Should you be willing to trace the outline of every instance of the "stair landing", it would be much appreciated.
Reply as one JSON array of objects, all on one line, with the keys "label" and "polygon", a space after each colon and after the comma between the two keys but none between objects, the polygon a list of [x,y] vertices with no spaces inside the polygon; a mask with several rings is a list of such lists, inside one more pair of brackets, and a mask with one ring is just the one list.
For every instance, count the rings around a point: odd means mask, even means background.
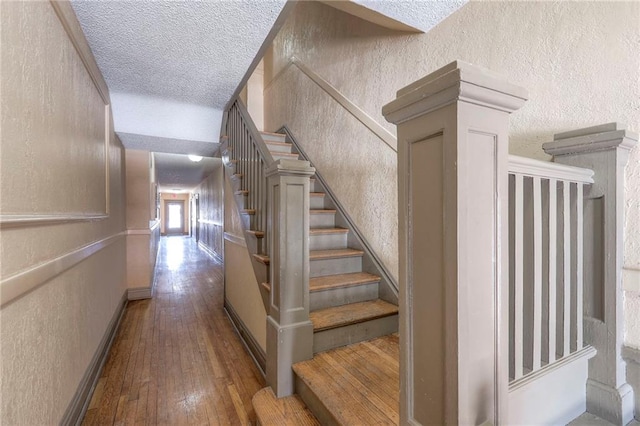
[{"label": "stair landing", "polygon": [[295,364],[293,368],[296,374],[296,389],[306,404],[313,412],[322,424],[361,425],[395,425],[399,423],[399,358],[398,333],[316,354],[313,359]]}]

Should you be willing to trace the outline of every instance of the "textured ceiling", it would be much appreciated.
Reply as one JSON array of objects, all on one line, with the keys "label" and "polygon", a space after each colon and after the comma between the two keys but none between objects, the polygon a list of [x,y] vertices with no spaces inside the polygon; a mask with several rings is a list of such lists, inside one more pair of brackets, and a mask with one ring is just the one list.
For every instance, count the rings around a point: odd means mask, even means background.
[{"label": "textured ceiling", "polygon": [[143,0],[117,1],[73,0],[72,4],[98,64],[111,91],[151,96],[222,109],[234,92],[285,4],[284,0],[152,1]]},{"label": "textured ceiling", "polygon": [[192,162],[186,155],[182,155],[162,153],[155,153],[154,158],[157,171],[157,180],[160,190],[164,192],[171,192],[177,189],[191,191],[217,168],[222,166],[222,161],[218,158],[204,158],[199,162]]},{"label": "textured ceiling", "polygon": [[436,1],[430,0],[351,0],[356,3],[422,31],[427,32],[445,18],[468,2],[468,0],[440,0]]}]

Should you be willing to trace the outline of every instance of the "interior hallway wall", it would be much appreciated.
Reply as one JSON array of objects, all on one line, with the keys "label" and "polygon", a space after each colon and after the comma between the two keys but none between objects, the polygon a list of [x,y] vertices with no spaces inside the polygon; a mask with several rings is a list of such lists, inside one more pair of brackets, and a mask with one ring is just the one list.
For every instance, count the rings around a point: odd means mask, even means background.
[{"label": "interior hallway wall", "polygon": [[0,154],[0,178],[2,226],[0,232],[0,424],[56,424],[61,422],[99,347],[124,304],[126,287],[126,264],[124,178],[124,149],[114,133],[109,106],[109,94],[69,4],[62,2],[55,7],[49,2],[0,2],[2,25],[0,31],[2,96]]},{"label": "interior hallway wall", "polygon": [[[265,130],[272,131],[287,124],[386,266],[397,276],[397,221],[396,154],[296,68],[286,66],[293,55],[297,57],[388,130],[395,133],[395,128],[381,117],[382,106],[395,98],[397,90],[450,62],[459,59],[487,68],[528,89],[529,101],[511,117],[510,150],[512,154],[548,160],[541,148],[542,143],[551,141],[554,133],[615,121],[627,123],[632,130],[640,131],[640,2],[493,2],[471,1],[426,34],[408,34],[387,30],[317,2],[299,2],[274,41],[271,52],[265,57]],[[640,348],[640,147],[631,154],[626,176],[625,283],[631,291],[626,294],[627,343]]]},{"label": "interior hallway wall", "polygon": [[151,297],[153,292],[154,276],[160,233],[160,221],[157,217],[156,198],[155,193],[157,189],[153,156],[150,152],[141,150],[125,150],[126,168],[126,211],[127,233],[127,275],[128,297],[131,300]]},{"label": "interior hallway wall", "polygon": [[215,159],[217,166],[213,173],[197,186],[192,193],[197,194],[199,202],[199,217],[195,219],[198,220],[200,226],[199,237],[199,243],[205,247],[212,254],[220,259],[223,257],[223,223],[224,219],[223,192],[223,168],[221,159]]}]

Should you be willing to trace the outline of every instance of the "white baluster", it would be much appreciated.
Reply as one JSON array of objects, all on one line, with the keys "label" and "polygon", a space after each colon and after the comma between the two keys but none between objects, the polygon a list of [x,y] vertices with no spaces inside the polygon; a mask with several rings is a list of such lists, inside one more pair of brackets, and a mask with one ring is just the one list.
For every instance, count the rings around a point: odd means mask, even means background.
[{"label": "white baluster", "polygon": [[542,320],[542,219],[541,180],[538,176],[533,179],[533,224],[534,236],[533,240],[534,246],[534,280],[533,282],[534,286],[533,301],[534,305],[533,318],[533,347],[532,370],[535,371],[541,367],[541,342]]},{"label": "white baluster", "polygon": [[523,275],[524,269],[523,246],[524,242],[523,233],[523,220],[524,216],[523,205],[523,175],[515,175],[515,280],[514,293],[515,307],[514,311],[515,315],[514,322],[514,355],[515,363],[514,378],[517,379],[523,376],[523,313],[524,309],[523,302]]}]

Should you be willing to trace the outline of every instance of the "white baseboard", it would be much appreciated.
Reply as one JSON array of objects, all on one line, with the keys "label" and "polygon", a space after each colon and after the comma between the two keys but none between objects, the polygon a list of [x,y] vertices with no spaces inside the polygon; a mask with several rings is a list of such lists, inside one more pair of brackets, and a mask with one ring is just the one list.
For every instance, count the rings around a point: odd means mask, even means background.
[{"label": "white baseboard", "polygon": [[635,348],[624,346],[622,353],[623,357],[627,363],[626,366],[626,375],[627,383],[632,387],[634,394],[634,415],[636,419],[640,419],[640,348]]},{"label": "white baseboard", "polygon": [[127,292],[125,292],[122,297],[102,339],[71,401],[60,423],[62,425],[80,425],[83,419],[92,397],[94,390],[106,361],[110,349],[114,339],[127,304]]}]

